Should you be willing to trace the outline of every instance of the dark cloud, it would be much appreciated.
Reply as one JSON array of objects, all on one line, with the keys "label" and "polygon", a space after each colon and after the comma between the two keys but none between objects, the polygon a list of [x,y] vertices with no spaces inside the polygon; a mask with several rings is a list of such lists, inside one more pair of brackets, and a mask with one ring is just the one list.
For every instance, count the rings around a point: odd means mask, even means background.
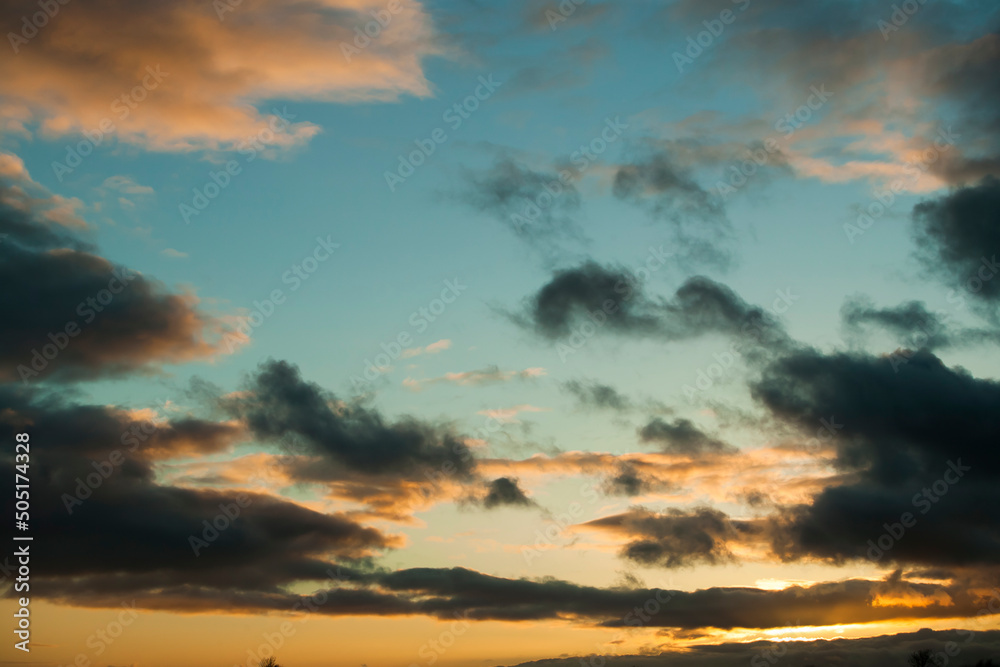
[{"label": "dark cloud", "polygon": [[[515,667],[577,667],[581,659],[610,667],[658,667],[666,663],[676,667],[727,667],[750,664],[763,665],[778,664],[803,665],[850,665],[854,667],[885,667],[889,665],[906,666],[908,656],[917,650],[930,649],[939,662],[970,667],[994,667],[1000,652],[1000,632],[958,630],[936,631],[922,629],[916,632],[857,639],[776,642],[758,641],[737,643],[689,645],[681,649],[671,649],[669,640],[689,638],[690,633],[674,631],[663,637],[659,650],[636,655],[615,655],[559,658],[520,664]],[[957,657],[948,655],[943,649],[951,643],[956,644],[960,652]]]},{"label": "dark cloud", "polygon": [[580,406],[606,409],[618,412],[624,412],[632,409],[633,405],[631,399],[617,391],[614,387],[594,381],[580,381],[575,380],[562,383],[563,388],[578,399]]},{"label": "dark cloud", "polygon": [[[558,91],[579,88],[589,83],[593,76],[605,62],[611,50],[603,41],[592,35],[581,42],[570,46],[559,46],[529,59],[522,60],[523,64],[511,73],[499,94],[504,97],[513,95],[541,93],[551,95]],[[584,6],[576,6],[573,18]]]},{"label": "dark cloud", "polygon": [[60,395],[8,384],[0,386],[0,428],[11,434],[19,427],[32,429],[33,437],[45,440],[45,451],[55,457],[82,457],[95,460],[114,450],[120,450],[129,460],[136,475],[145,478],[152,476],[151,462],[164,459],[224,452],[245,436],[239,424],[206,420],[184,415],[173,419],[106,406],[79,405],[66,402]]},{"label": "dark cloud", "polygon": [[[940,46],[922,55],[921,62],[923,69],[919,80],[927,94],[933,96],[957,110],[959,136],[966,139],[961,142],[964,150],[958,155],[945,154],[945,159],[931,166],[933,172],[953,184],[970,185],[987,175],[1000,176],[1000,85],[995,74],[1000,65],[1000,34],[996,29],[996,6],[978,7],[980,24],[987,27],[988,32],[974,39],[967,38]],[[987,18],[988,13],[993,13],[992,22]]]},{"label": "dark cloud", "polygon": [[732,233],[723,202],[719,196],[703,188],[695,179],[691,170],[674,159],[670,151],[661,151],[652,155],[618,167],[614,177],[612,191],[616,198],[646,208],[654,218],[668,222],[672,225],[677,247],[683,248],[686,257],[722,266],[729,264],[730,254],[722,242],[731,237]]},{"label": "dark cloud", "polygon": [[679,418],[671,422],[658,418],[654,418],[639,430],[639,435],[644,442],[658,444],[664,452],[668,453],[694,456],[735,451],[735,448],[707,435],[695,426],[690,420]]},{"label": "dark cloud", "polygon": [[[752,387],[753,396],[777,416],[812,434],[826,426],[836,450],[835,464],[847,475],[845,484],[825,488],[807,505],[786,509],[775,538],[774,551],[788,559],[809,555],[836,561],[867,558],[932,566],[1000,564],[1000,512],[994,498],[1000,477],[1000,454],[994,444],[1000,436],[1000,383],[976,378],[960,368],[948,368],[930,352],[920,351],[889,359],[847,354],[826,355],[805,349],[773,362]],[[916,524],[905,527],[902,539],[884,537],[882,553],[871,548],[885,534],[903,529],[894,527],[907,512]]]},{"label": "dark cloud", "polygon": [[506,477],[500,477],[489,482],[487,494],[481,500],[482,505],[487,509],[508,506],[532,507],[537,504],[529,498],[520,487],[517,479]]},{"label": "dark cloud", "polygon": [[[883,583],[855,580],[775,591],[744,588],[715,588],[689,592],[593,588],[556,580],[504,579],[460,568],[386,571],[365,560],[374,552],[395,546],[396,540],[340,514],[323,514],[271,496],[165,486],[155,480],[153,461],[132,453],[68,513],[62,495],[75,493],[78,480],[94,473],[118,441],[90,427],[86,424],[123,418],[115,412],[101,416],[101,408],[65,404],[55,399],[8,391],[0,395],[0,437],[10,441],[24,423],[32,423],[32,440],[59,443],[59,449],[33,451],[32,476],[38,491],[31,518],[38,532],[60,536],[60,550],[38,553],[39,576],[32,580],[32,592],[40,598],[89,607],[117,607],[123,598],[134,600],[137,608],[187,612],[291,610],[311,605],[319,613],[331,615],[426,615],[445,619],[466,613],[470,619],[520,621],[582,617],[605,626],[647,625],[685,629],[782,626],[790,616],[810,625],[828,625],[848,617],[857,622],[913,617],[914,608],[890,604],[874,608],[869,601]],[[722,519],[705,509],[687,517],[677,513],[637,520],[636,526],[661,540],[659,558],[669,563],[725,559],[720,547],[703,544],[702,532],[713,538]],[[969,614],[977,600],[956,598],[956,605],[920,607],[922,618]],[[659,609],[648,622],[638,622],[632,609],[645,607],[652,598]],[[917,595],[940,595],[947,589],[931,584],[907,584]],[[323,582],[311,597],[289,591],[303,582]],[[217,533],[207,532],[204,524],[238,508],[238,515],[221,522]],[[10,449],[0,465],[6,479],[13,479]],[[196,556],[191,546],[194,535],[207,540]],[[201,453],[215,451],[218,445],[210,441]],[[5,511],[12,511],[13,494],[8,494]],[[651,561],[649,549],[635,553]]]},{"label": "dark cloud", "polygon": [[[340,514],[325,514],[263,494],[171,487],[157,481],[157,460],[217,453],[232,443],[238,428],[189,418],[155,424],[107,407],[67,403],[57,397],[8,388],[0,388],[0,437],[13,443],[15,434],[26,430],[31,436],[32,528],[40,534],[58,536],[59,550],[42,550],[32,556],[39,575],[32,580],[51,598],[92,605],[86,594],[100,590],[99,598],[117,591],[157,597],[159,591],[186,587],[192,601],[205,594],[221,600],[233,590],[268,592],[299,580],[324,578],[331,557],[359,558],[395,544],[395,540]],[[0,456],[0,467],[6,479],[14,480],[13,447]],[[14,512],[13,493],[9,493],[3,511]]]},{"label": "dark cloud", "polygon": [[585,319],[588,315],[598,313],[605,315],[606,319],[604,326],[614,331],[635,335],[652,335],[657,331],[659,323],[655,304],[634,288],[636,281],[629,271],[621,268],[607,267],[588,261],[576,267],[556,271],[549,282],[530,298],[525,315],[518,315],[515,320],[524,326],[530,326],[541,336],[551,339],[557,339],[569,335],[574,324]]},{"label": "dark cloud", "polygon": [[730,543],[740,541],[762,530],[748,522],[732,522],[724,512],[705,507],[688,511],[672,508],[662,513],[654,513],[642,510],[636,510],[587,522],[582,526],[627,536],[630,540],[623,550],[622,556],[641,564],[674,568],[705,564],[715,565],[736,561],[735,557],[729,548]]},{"label": "dark cloud", "polygon": [[661,472],[659,463],[640,460],[621,461],[616,464],[614,472],[604,477],[601,484],[601,489],[604,494],[614,496],[634,497],[649,493],[663,493],[677,491],[678,487],[668,479],[660,478],[656,473]]},{"label": "dark cloud", "polygon": [[[413,568],[378,577],[379,584],[389,590],[422,597],[418,607],[424,612],[443,617],[468,611],[470,619],[520,621],[563,618],[587,618],[607,627],[662,627],[686,629],[783,627],[796,618],[803,625],[827,625],[841,623],[846,616],[857,622],[905,618],[949,618],[955,615],[972,614],[985,603],[985,599],[963,599],[954,605],[933,604],[920,608],[891,603],[875,607],[870,601],[885,583],[860,580],[816,584],[808,587],[792,586],[780,591],[770,591],[753,588],[711,588],[687,592],[641,589],[602,589],[551,579],[536,581],[495,577],[462,568],[441,569]],[[940,585],[908,583],[913,595],[926,597],[948,591]],[[648,604],[645,615],[637,614]]]},{"label": "dark cloud", "polygon": [[199,310],[194,295],[173,293],[155,280],[94,254],[90,246],[75,239],[69,230],[45,218],[40,199],[23,201],[20,209],[9,205],[7,195],[24,200],[23,185],[0,184],[0,233],[6,235],[0,245],[0,281],[6,286],[0,293],[0,311],[13,315],[0,322],[0,381],[73,380],[155,371],[159,365],[208,358],[219,353],[220,322]]},{"label": "dark cloud", "polygon": [[863,297],[854,297],[847,300],[841,310],[842,322],[853,336],[860,336],[868,325],[882,329],[894,337],[899,344],[911,349],[933,349],[1000,341],[1000,332],[994,330],[965,328],[951,322],[948,314],[929,311],[923,301],[909,301],[893,307],[877,308],[871,300]]},{"label": "dark cloud", "polygon": [[618,198],[636,203],[643,203],[651,197],[653,210],[657,215],[674,219],[682,215],[692,215],[705,219],[717,219],[724,214],[722,203],[698,184],[686,169],[673,163],[667,153],[659,153],[644,160],[620,166],[615,174],[612,193]]},{"label": "dark cloud", "polygon": [[516,323],[552,341],[570,336],[576,327],[589,323],[598,331],[607,331],[626,336],[657,338],[670,341],[688,339],[712,333],[727,335],[748,344],[748,350],[767,346],[782,347],[789,345],[790,341],[781,324],[761,308],[748,304],[728,287],[703,276],[694,276],[681,285],[670,300],[657,299],[647,294],[641,282],[629,270],[588,261],[576,267],[556,271],[550,281],[527,301],[524,311],[511,316]]},{"label": "dark cloud", "polygon": [[[137,590],[121,579],[101,578],[102,588],[87,586],[87,580],[68,581],[58,586],[40,582],[40,596],[90,606],[118,606],[126,594],[141,608],[182,611],[238,610],[243,612],[300,609],[309,597],[316,613],[327,615],[423,615],[452,620],[459,614],[473,620],[527,621],[585,619],[605,627],[656,627],[683,630],[786,627],[790,622],[814,626],[836,625],[848,617],[854,622],[949,618],[959,615],[971,616],[989,603],[989,596],[961,599],[950,605],[933,603],[918,608],[888,601],[874,606],[871,600],[885,588],[885,583],[854,579],[774,591],[751,588],[711,588],[692,591],[590,587],[550,578],[537,581],[496,577],[463,568],[414,568],[389,572],[380,569],[343,567],[322,563],[322,573],[303,568],[308,577],[324,582],[341,571],[337,587],[320,589],[310,597],[279,590],[231,589],[222,591],[201,585],[171,585],[155,591]],[[910,594],[927,600],[952,592],[941,585],[901,582]]]},{"label": "dark cloud", "polygon": [[913,210],[914,232],[921,251],[921,256],[929,271],[942,275],[960,292],[986,301],[995,302],[1000,298],[1000,266],[996,259],[1000,247],[1000,180],[988,176],[977,185],[958,189],[940,198],[919,204]]},{"label": "dark cloud", "polygon": [[607,495],[616,496],[634,497],[640,495],[649,489],[649,485],[647,480],[641,476],[634,466],[622,465],[616,473],[603,481],[602,489]]},{"label": "dark cloud", "polygon": [[[604,3],[590,2],[578,4],[568,5],[550,0],[530,0],[523,5],[524,22],[531,30],[551,32],[558,28],[573,26],[585,26],[604,16],[615,7],[612,3]],[[568,13],[567,7],[572,7],[572,12]]]},{"label": "dark cloud", "polygon": [[505,155],[500,155],[489,169],[480,172],[466,171],[463,189],[457,197],[468,205],[495,218],[522,240],[547,252],[554,253],[562,242],[581,239],[581,232],[570,216],[580,208],[580,195],[575,184],[576,175],[568,169],[551,172],[537,171]]},{"label": "dark cloud", "polygon": [[472,454],[460,436],[443,427],[436,427],[408,417],[391,423],[375,410],[342,402],[316,384],[304,380],[297,367],[286,362],[270,360],[261,365],[247,382],[246,391],[222,400],[224,409],[241,419],[257,438],[273,441],[289,438],[304,445],[310,452],[321,455],[340,465],[365,473],[394,473],[423,478],[423,473],[441,472],[460,477],[469,477],[474,467]]}]

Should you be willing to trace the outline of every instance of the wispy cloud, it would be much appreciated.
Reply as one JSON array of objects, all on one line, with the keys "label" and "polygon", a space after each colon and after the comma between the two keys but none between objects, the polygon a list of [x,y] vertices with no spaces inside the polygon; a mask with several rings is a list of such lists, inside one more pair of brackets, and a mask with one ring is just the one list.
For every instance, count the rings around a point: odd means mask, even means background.
[{"label": "wispy cloud", "polygon": [[451,347],[452,343],[451,339],[442,339],[423,347],[408,348],[403,350],[400,355],[400,358],[409,358],[429,354],[436,354],[448,349]]},{"label": "wispy cloud", "polygon": [[533,367],[518,371],[502,371],[496,366],[490,366],[483,369],[460,372],[451,372],[439,377],[420,380],[407,377],[403,382],[404,386],[414,391],[419,391],[428,386],[444,383],[449,383],[464,386],[479,386],[506,382],[514,380],[524,380],[536,378],[547,374],[546,369],[539,367]]}]

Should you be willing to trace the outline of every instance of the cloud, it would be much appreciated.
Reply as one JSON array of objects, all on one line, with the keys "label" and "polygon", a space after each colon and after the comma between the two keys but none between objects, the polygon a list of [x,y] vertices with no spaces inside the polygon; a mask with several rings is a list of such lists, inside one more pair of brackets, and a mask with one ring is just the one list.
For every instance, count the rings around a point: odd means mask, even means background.
[{"label": "cloud", "polygon": [[930,312],[922,301],[909,301],[893,307],[877,308],[869,298],[853,297],[846,300],[841,310],[842,321],[851,334],[860,335],[867,325],[878,327],[892,335],[899,343],[908,348],[934,349],[991,342],[1000,342],[1000,332],[993,330],[964,328],[949,321],[949,315]]},{"label": "cloud", "polygon": [[643,442],[659,444],[664,452],[684,455],[695,456],[733,452],[735,448],[707,435],[695,426],[690,420],[679,418],[671,422],[655,417],[638,431]]},{"label": "cloud", "polygon": [[706,190],[698,184],[690,170],[676,162],[668,149],[620,166],[614,177],[612,192],[616,198],[646,208],[653,217],[671,224],[675,239],[675,245],[684,249],[689,258],[726,267],[731,258],[728,250],[724,249],[723,241],[732,237],[732,232],[721,196]]},{"label": "cloud", "polygon": [[762,309],[748,304],[728,287],[703,276],[690,277],[680,286],[670,300],[657,299],[646,293],[643,284],[627,270],[590,261],[571,268],[557,270],[549,281],[527,299],[521,312],[507,314],[512,321],[546,339],[557,340],[570,336],[576,327],[589,323],[597,330],[639,338],[647,337],[670,341],[689,339],[710,333],[718,333],[742,339],[760,348],[764,346],[787,346],[790,342],[780,323]]},{"label": "cloud", "polygon": [[914,231],[924,264],[930,272],[944,276],[953,285],[981,300],[994,302],[1000,299],[1000,265],[996,261],[996,254],[1000,249],[1000,227],[996,223],[1000,210],[1000,180],[988,176],[977,185],[958,189],[942,197],[919,204],[913,210]]},{"label": "cloud", "polygon": [[[76,555],[69,559],[55,552],[37,554],[39,588],[47,591],[44,596],[54,601],[100,606],[106,598],[129,595],[157,598],[170,607],[171,591],[183,590],[189,604],[215,596],[219,602],[234,590],[267,595],[298,579],[324,578],[329,556],[362,557],[397,544],[395,540],[337,513],[324,514],[281,499],[256,493],[170,487],[157,482],[158,461],[222,453],[245,435],[238,424],[209,422],[188,416],[177,420],[154,419],[108,407],[70,403],[59,397],[5,387],[0,390],[0,436],[13,441],[14,434],[30,428],[33,441],[49,443],[32,451],[33,497],[31,518],[34,529],[58,536],[62,547]],[[14,475],[14,451],[0,456],[3,474]],[[208,531],[204,522],[216,525],[216,532]],[[7,500],[5,510],[13,511],[13,500]]]},{"label": "cloud", "polygon": [[[852,559],[937,566],[986,566],[1000,564],[1000,517],[993,499],[1000,476],[1000,455],[992,444],[1000,435],[995,414],[1000,401],[1000,383],[976,378],[960,368],[948,368],[930,352],[920,351],[886,359],[859,354],[823,354],[813,350],[803,350],[774,361],[752,385],[752,395],[775,416],[811,434],[827,423],[838,469],[845,473],[844,482],[818,491],[810,502],[784,509],[774,545],[775,552],[788,560],[810,556],[837,562]],[[883,538],[888,526],[899,524],[906,513],[917,523],[903,530],[905,539]],[[882,538],[882,548],[872,548]]]},{"label": "cloud", "polygon": [[497,507],[533,507],[537,504],[529,498],[520,487],[517,478],[500,477],[489,482],[487,494],[480,501],[485,509],[493,509]]},{"label": "cloud", "polygon": [[607,326],[613,330],[638,333],[655,332],[658,323],[653,304],[640,291],[633,295],[634,279],[627,270],[603,266],[590,260],[576,267],[555,271],[548,283],[528,300],[525,313],[515,315],[515,323],[532,328],[539,335],[553,340],[569,335],[572,324],[594,312],[603,312],[605,304],[612,303],[614,312],[607,316]]},{"label": "cloud", "polygon": [[562,387],[569,393],[577,398],[581,406],[607,409],[617,412],[623,412],[633,409],[632,400],[617,391],[614,387],[594,381],[580,381],[574,380],[562,383]]},{"label": "cloud", "polygon": [[574,6],[571,14],[567,15],[559,3],[548,0],[531,0],[523,4],[524,23],[533,30],[550,32],[563,26],[580,25],[588,25],[601,17],[614,8],[613,4],[591,2]]},{"label": "cloud", "polygon": [[459,200],[477,210],[489,214],[506,227],[520,239],[547,252],[555,252],[563,241],[580,239],[581,232],[570,216],[580,208],[580,195],[574,183],[575,177],[571,171],[548,172],[536,171],[506,155],[500,155],[489,169],[478,172],[467,170],[464,176],[463,189],[456,194]]},{"label": "cloud", "polygon": [[[855,622],[917,617],[928,618],[972,614],[976,608],[973,600],[947,606],[935,604],[917,609],[903,605],[871,606],[871,595],[882,583],[856,579],[801,587],[795,585],[777,592],[750,588],[709,588],[689,592],[640,589],[602,589],[551,579],[536,581],[495,577],[462,568],[413,568],[394,572],[378,577],[379,583],[388,590],[423,597],[418,607],[442,617],[468,610],[472,619],[518,621],[567,618],[589,618],[606,627],[626,627],[639,625],[688,629],[711,628],[765,628],[786,626],[789,619],[800,618],[802,625],[833,625],[849,617]],[[912,583],[913,590],[927,593],[943,590],[941,586]],[[656,603],[641,621],[633,610],[642,607],[652,599]]]},{"label": "cloud", "polygon": [[926,95],[957,108],[960,130],[967,138],[963,143],[964,151],[931,167],[950,184],[970,185],[988,175],[1000,177],[1000,89],[993,74],[1000,65],[1000,35],[995,28],[995,20],[988,21],[982,16],[984,27],[991,25],[987,33],[964,42],[947,43],[919,54],[915,59],[919,73],[917,81]]},{"label": "cloud", "polygon": [[844,483],[843,475],[831,468],[829,458],[834,454],[831,447],[805,446],[798,440],[776,446],[742,450],[730,456],[692,456],[662,452],[613,454],[604,452],[572,451],[550,456],[537,454],[522,460],[491,458],[478,459],[477,470],[484,476],[514,476],[540,484],[549,483],[554,479],[580,476],[596,479],[593,488],[609,495],[652,495],[651,500],[679,503],[705,502],[706,498],[715,503],[735,503],[755,507],[749,500],[760,500],[753,495],[766,491],[769,505],[787,506],[808,502],[825,487]]},{"label": "cloud", "polygon": [[673,163],[668,153],[660,152],[645,159],[620,166],[614,177],[613,194],[620,199],[640,203],[652,198],[652,209],[655,214],[675,220],[682,216],[690,215],[709,220],[718,218],[723,212],[721,202],[695,182],[687,169]]},{"label": "cloud", "polygon": [[[13,218],[19,219],[21,228],[27,219],[41,227],[53,229],[55,234],[62,234],[66,229],[86,230],[89,226],[80,215],[83,204],[79,199],[64,197],[53,193],[32,179],[21,158],[8,153],[0,153],[0,206],[5,213],[6,220],[1,223],[4,227],[15,224]],[[28,231],[22,228],[19,230],[23,235]]]},{"label": "cloud", "polygon": [[[672,640],[685,638],[685,633],[675,632],[661,638],[663,643],[638,655],[615,655],[591,656],[585,659],[612,667],[654,667],[667,663],[675,667],[727,667],[737,664],[749,664],[756,660],[760,665],[776,662],[799,665],[850,665],[854,667],[883,667],[887,664],[905,665],[908,656],[917,650],[930,649],[938,656],[944,646],[951,644],[961,647],[961,664],[988,666],[1000,651],[1000,631],[977,631],[973,638],[968,630],[933,631],[925,628],[915,632],[856,639],[844,638],[829,640],[776,642],[771,639],[725,643],[691,644],[678,648]],[[546,667],[576,667],[580,658],[560,658],[545,660]],[[523,663],[515,667],[526,667],[539,663]]]},{"label": "cloud", "polygon": [[730,520],[723,512],[702,506],[689,511],[672,508],[660,513],[638,510],[581,523],[580,528],[597,530],[625,536],[630,540],[621,553],[625,558],[647,566],[656,565],[668,568],[688,567],[698,564],[715,565],[737,561],[736,557],[729,548],[730,544],[748,540],[762,531],[752,522]]},{"label": "cloud", "polygon": [[538,367],[533,367],[518,371],[502,371],[496,366],[489,366],[480,370],[447,373],[443,376],[421,380],[406,378],[402,384],[413,391],[420,391],[426,386],[434,385],[442,383],[450,383],[462,386],[479,386],[505,382],[517,379],[522,380],[531,379],[546,375],[546,369]]},{"label": "cloud", "polygon": [[[0,74],[7,84],[0,99],[12,108],[30,108],[31,124],[20,118],[21,125],[37,125],[42,136],[74,138],[85,131],[100,135],[103,121],[117,141],[160,151],[231,150],[260,133],[272,133],[267,143],[281,148],[301,143],[318,133],[319,127],[301,120],[275,130],[276,115],[261,109],[271,100],[314,100],[332,102],[392,101],[403,95],[429,96],[430,90],[422,68],[423,58],[441,53],[427,11],[415,0],[400,0],[401,10],[366,48],[345,53],[342,45],[354,46],[355,30],[372,20],[369,10],[384,10],[384,3],[348,0],[304,1],[246,0],[227,12],[218,12],[219,5],[195,5],[142,1],[102,0],[65,9],[0,64]],[[6,7],[3,33],[21,34],[21,18],[38,11],[37,2],[16,0]]]},{"label": "cloud", "polygon": [[[899,26],[894,21],[894,8],[865,1],[842,6],[834,3],[804,6],[785,0],[763,0],[739,9],[723,3],[679,2],[662,9],[664,17],[649,22],[649,36],[662,43],[665,25],[670,39],[682,46],[686,37],[705,29],[701,22],[727,8],[736,14],[723,39],[711,44],[697,60],[682,67],[687,83],[713,81],[718,85],[734,84],[753,88],[766,106],[751,117],[734,120],[718,114],[707,134],[710,138],[737,133],[741,140],[772,138],[780,142],[782,159],[797,176],[835,183],[859,181],[897,192],[928,192],[947,186],[970,184],[1000,169],[1000,142],[997,87],[992,74],[1000,60],[1000,37],[996,32],[996,6],[955,2],[922,5]],[[738,58],[742,65],[737,71],[724,64]],[[819,100],[813,90],[830,91]]]},{"label": "cloud", "polygon": [[648,467],[643,461],[620,461],[614,472],[604,477],[600,488],[604,494],[610,496],[621,496],[632,498],[648,494],[668,494],[681,492],[681,487],[673,480],[660,478],[649,472]]},{"label": "cloud", "polygon": [[304,381],[297,367],[286,362],[270,360],[260,365],[257,371],[249,377],[244,392],[220,400],[224,409],[244,422],[252,433],[266,442],[289,438],[303,445],[308,452],[325,457],[338,465],[366,473],[393,473],[411,476],[442,469],[451,474],[468,477],[475,465],[472,454],[460,436],[443,427],[436,427],[409,417],[390,423],[377,411],[358,405],[347,405],[314,383]]},{"label": "cloud", "polygon": [[404,349],[400,355],[400,358],[410,358],[427,354],[436,354],[448,349],[452,346],[452,341],[448,339],[442,339],[423,347],[410,348]]},{"label": "cloud", "polygon": [[[622,614],[653,597],[663,603],[650,626],[686,628],[779,627],[792,615],[810,624],[951,615],[971,614],[977,601],[940,586],[903,582],[924,598],[955,600],[953,604],[934,603],[914,609],[889,600],[875,608],[869,603],[873,594],[888,595],[885,583],[854,580],[774,591],[740,588],[719,588],[685,592],[594,588],[556,580],[504,579],[464,569],[415,568],[391,571],[371,565],[372,555],[400,545],[399,539],[362,525],[346,514],[318,512],[289,501],[255,492],[169,486],[157,480],[156,462],[223,451],[261,427],[258,413],[245,424],[215,424],[191,417],[168,421],[106,407],[70,404],[57,397],[7,387],[0,390],[0,437],[10,440],[29,423],[33,438],[53,444],[33,455],[33,478],[41,491],[31,517],[38,530],[60,535],[63,545],[79,555],[71,559],[41,553],[33,592],[41,599],[89,607],[116,607],[122,598],[134,599],[138,609],[193,612],[248,612],[301,609],[305,596],[290,591],[301,582],[331,582],[314,601],[318,613],[329,615],[424,615],[441,618],[467,613],[470,619],[520,621],[581,617],[611,627],[630,623]],[[306,436],[318,440],[315,417],[290,406],[289,400],[325,416],[325,409],[316,404],[316,389],[297,381],[282,384],[268,377],[265,365],[262,382],[276,393],[279,383],[287,400],[254,399],[271,420],[295,419]],[[515,478],[505,476],[487,485],[489,505],[525,505],[527,500]],[[698,547],[697,529],[709,530],[713,522],[696,520],[691,541],[663,543],[683,559],[722,558],[722,551]],[[675,526],[652,517],[648,526],[652,534],[684,533],[682,515],[675,515]],[[204,526],[235,507],[240,516],[212,534]],[[95,476],[96,466],[111,466],[111,472],[84,494],[81,480]],[[151,436],[132,451],[125,437],[136,432]],[[0,456],[4,474],[13,474],[13,451]],[[383,432],[375,415],[365,414],[374,431]],[[81,503],[67,503],[65,493],[84,496]],[[350,422],[362,419],[357,413],[336,417]],[[340,430],[349,436],[355,427],[346,425]]]},{"label": "cloud", "polygon": [[542,412],[549,412],[550,408],[543,408],[527,404],[521,404],[508,408],[490,409],[478,411],[477,414],[486,416],[504,423],[518,423],[517,415],[522,412],[531,412],[535,413]]},{"label": "cloud", "polygon": [[113,190],[124,194],[135,195],[151,195],[155,192],[152,187],[139,184],[134,181],[131,177],[123,175],[116,175],[105,179],[100,188],[102,190]]},{"label": "cloud", "polygon": [[[93,471],[90,460],[96,460],[116,449],[128,454],[131,461],[125,468],[134,476],[152,479],[151,462],[167,459],[223,453],[245,436],[242,426],[233,422],[218,422],[187,416],[169,419],[152,410],[125,410],[108,406],[80,405],[69,403],[57,393],[43,394],[25,387],[0,384],[0,401],[3,411],[0,427],[8,430],[30,425],[41,437],[52,438],[45,450],[56,460],[84,457],[83,463]],[[69,483],[75,481],[71,478],[63,481]]]},{"label": "cloud", "polygon": [[8,288],[0,292],[0,310],[18,315],[0,323],[0,380],[84,379],[154,371],[162,364],[212,358],[221,354],[221,335],[225,327],[223,320],[200,311],[198,297],[188,293],[174,293],[153,279],[94,254],[91,247],[74,238],[62,221],[53,219],[49,200],[25,199],[21,186],[0,182],[0,232],[7,235],[0,247],[0,278]]}]

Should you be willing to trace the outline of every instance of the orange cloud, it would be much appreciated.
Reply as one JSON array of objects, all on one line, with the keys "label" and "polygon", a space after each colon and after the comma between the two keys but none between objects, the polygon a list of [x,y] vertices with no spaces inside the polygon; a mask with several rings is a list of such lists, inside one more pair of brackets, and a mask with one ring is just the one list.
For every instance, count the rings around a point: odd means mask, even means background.
[{"label": "orange cloud", "polygon": [[[0,100],[4,125],[21,134],[34,125],[47,137],[70,137],[89,131],[98,144],[113,139],[159,151],[232,150],[250,137],[273,131],[266,143],[275,149],[300,144],[320,131],[316,125],[300,120],[275,126],[276,115],[261,108],[271,100],[317,100],[334,102],[391,101],[404,94],[426,96],[431,92],[422,70],[422,59],[440,52],[429,17],[417,0],[399,0],[399,8],[363,49],[355,47],[356,32],[374,20],[369,11],[386,11],[384,2],[366,0],[246,0],[224,4],[232,11],[220,10],[219,3],[168,3],[148,1],[102,0],[65,6],[27,41],[16,43],[14,55],[0,60],[0,76],[6,82]],[[21,17],[38,11],[37,2],[18,0],[4,8],[3,33],[22,34]]]}]

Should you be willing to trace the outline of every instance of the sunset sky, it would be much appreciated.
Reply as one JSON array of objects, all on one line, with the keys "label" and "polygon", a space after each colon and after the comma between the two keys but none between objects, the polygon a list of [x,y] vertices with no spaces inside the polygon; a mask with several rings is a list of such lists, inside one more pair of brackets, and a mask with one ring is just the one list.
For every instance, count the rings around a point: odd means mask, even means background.
[{"label": "sunset sky", "polygon": [[14,593],[14,546],[0,554],[6,619],[30,596],[31,653],[6,629],[1,664],[76,667],[250,667],[274,653],[283,667],[492,667],[546,659],[551,666],[904,665],[910,651],[927,648],[960,666],[1000,654],[1000,3],[981,1],[597,0],[4,0],[0,83],[0,433],[5,535],[14,534],[15,435],[30,435],[31,591]]}]

